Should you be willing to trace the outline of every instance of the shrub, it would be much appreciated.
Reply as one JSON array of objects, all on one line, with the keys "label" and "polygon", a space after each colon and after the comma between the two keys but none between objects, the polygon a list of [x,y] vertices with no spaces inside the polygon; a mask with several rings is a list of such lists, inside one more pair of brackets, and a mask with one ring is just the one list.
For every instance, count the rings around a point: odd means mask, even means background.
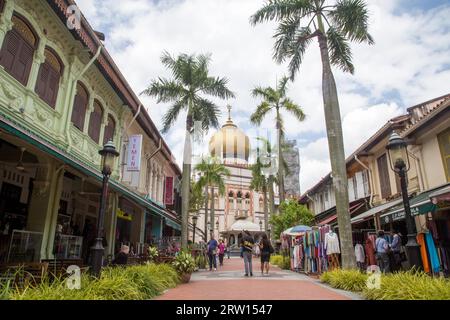
[{"label": "shrub", "polygon": [[0,282],[0,300],[8,300],[11,293],[10,280],[4,282]]},{"label": "shrub", "polygon": [[276,255],[272,255],[270,259],[270,263],[277,266],[281,268],[281,269],[288,270],[290,269],[290,260],[289,256]]},{"label": "shrub", "polygon": [[149,246],[148,249],[148,257],[150,261],[155,261],[155,259],[159,256],[158,249],[155,247]]},{"label": "shrub", "polygon": [[366,288],[363,293],[366,298],[372,300],[450,300],[450,282],[448,279],[440,278],[433,278],[426,274],[427,273],[410,271],[408,272],[401,272],[382,276],[380,289],[374,289],[370,290]]},{"label": "shrub", "polygon": [[27,287],[23,290],[16,290],[10,296],[11,299],[20,300],[137,300],[150,299],[160,294],[165,290],[176,286],[179,281],[178,275],[174,268],[166,264],[151,264],[123,267],[114,267],[104,268],[100,278],[96,279],[84,273],[81,278],[81,290],[71,290],[67,288],[65,279],[57,278],[50,282],[47,278],[38,285],[34,287]]},{"label": "shrub", "polygon": [[339,289],[358,292],[363,291],[363,289],[367,287],[366,284],[368,277],[368,275],[361,272],[357,270],[350,270],[337,269],[323,273],[321,277],[321,281],[328,284],[333,287]]},{"label": "shrub", "polygon": [[196,258],[195,256],[195,261],[197,268],[201,269],[205,269],[207,264],[207,260],[205,256],[203,254],[199,254]]}]

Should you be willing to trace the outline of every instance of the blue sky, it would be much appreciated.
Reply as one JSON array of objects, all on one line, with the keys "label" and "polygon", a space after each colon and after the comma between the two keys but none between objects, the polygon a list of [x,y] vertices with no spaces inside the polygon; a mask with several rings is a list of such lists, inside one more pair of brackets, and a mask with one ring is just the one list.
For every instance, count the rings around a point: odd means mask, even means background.
[{"label": "blue sky", "polygon": [[[247,119],[259,101],[251,97],[250,92],[255,85],[272,86],[286,71],[286,65],[276,65],[272,60],[273,32],[275,25],[270,23],[252,27],[248,22],[249,17],[262,5],[263,0],[157,0],[77,0],[79,6],[93,27],[106,34],[106,47],[135,91],[139,93],[156,77],[170,75],[161,64],[159,58],[164,49],[174,54],[183,53],[212,53],[211,74],[228,78],[230,87],[237,95],[236,99],[217,102],[223,111],[222,123],[226,113],[225,105],[229,103],[233,106],[233,119],[250,136],[255,136],[257,128],[250,126]],[[352,45],[353,59],[356,69],[354,76],[335,70],[341,108],[346,155],[353,151],[391,118],[400,115],[410,106],[450,92],[450,5],[448,1],[436,0],[367,0],[370,17],[370,31],[375,39],[375,45]],[[300,179],[302,193],[313,185],[330,171],[321,92],[321,67],[317,43],[313,43],[305,57],[303,65],[295,82],[290,84],[289,96],[304,108],[307,118],[302,124],[286,117],[288,138],[297,140],[300,151],[301,170]],[[176,125],[165,137],[179,163],[182,159],[183,135],[183,114]],[[158,128],[167,105],[157,105],[154,99],[141,98]],[[272,116],[262,126],[273,128]],[[209,132],[206,141],[214,132]]]}]

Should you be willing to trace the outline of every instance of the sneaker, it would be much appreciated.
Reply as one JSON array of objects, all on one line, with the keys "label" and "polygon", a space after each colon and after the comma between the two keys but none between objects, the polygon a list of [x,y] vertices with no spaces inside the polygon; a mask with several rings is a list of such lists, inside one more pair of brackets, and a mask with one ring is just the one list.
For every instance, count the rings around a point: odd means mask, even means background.
[{"label": "sneaker", "polygon": [[253,273],[250,273],[250,276],[253,276]]},{"label": "sneaker", "polygon": [[245,276],[248,277],[248,274],[246,272]]},{"label": "sneaker", "polygon": [[217,268],[214,268],[214,271],[217,271]]}]

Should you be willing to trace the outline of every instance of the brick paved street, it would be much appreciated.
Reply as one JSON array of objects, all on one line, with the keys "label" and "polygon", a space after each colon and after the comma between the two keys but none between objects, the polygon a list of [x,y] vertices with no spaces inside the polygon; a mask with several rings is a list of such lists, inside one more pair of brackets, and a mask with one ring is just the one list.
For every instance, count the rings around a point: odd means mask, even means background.
[{"label": "brick paved street", "polygon": [[269,276],[262,276],[260,272],[260,266],[259,259],[253,259],[253,277],[244,277],[243,266],[243,260],[239,258],[224,259],[224,266],[215,271],[200,271],[193,274],[191,280],[188,284],[182,284],[175,288],[169,290],[157,299],[162,300],[339,300],[358,299],[359,297],[353,294],[338,290],[332,289],[323,285],[317,280],[302,274],[284,270],[272,265]]}]

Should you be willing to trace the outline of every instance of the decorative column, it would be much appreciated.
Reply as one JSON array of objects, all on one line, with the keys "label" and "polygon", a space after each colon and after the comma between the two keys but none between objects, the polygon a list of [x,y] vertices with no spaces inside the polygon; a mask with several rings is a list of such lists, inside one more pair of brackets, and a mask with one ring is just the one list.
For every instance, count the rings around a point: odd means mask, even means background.
[{"label": "decorative column", "polygon": [[47,41],[47,39],[46,38],[41,36],[39,40],[38,48],[36,50],[34,54],[34,57],[29,77],[27,87],[30,91],[34,92],[39,71],[41,64],[45,62],[46,57],[45,56],[45,49]]}]

